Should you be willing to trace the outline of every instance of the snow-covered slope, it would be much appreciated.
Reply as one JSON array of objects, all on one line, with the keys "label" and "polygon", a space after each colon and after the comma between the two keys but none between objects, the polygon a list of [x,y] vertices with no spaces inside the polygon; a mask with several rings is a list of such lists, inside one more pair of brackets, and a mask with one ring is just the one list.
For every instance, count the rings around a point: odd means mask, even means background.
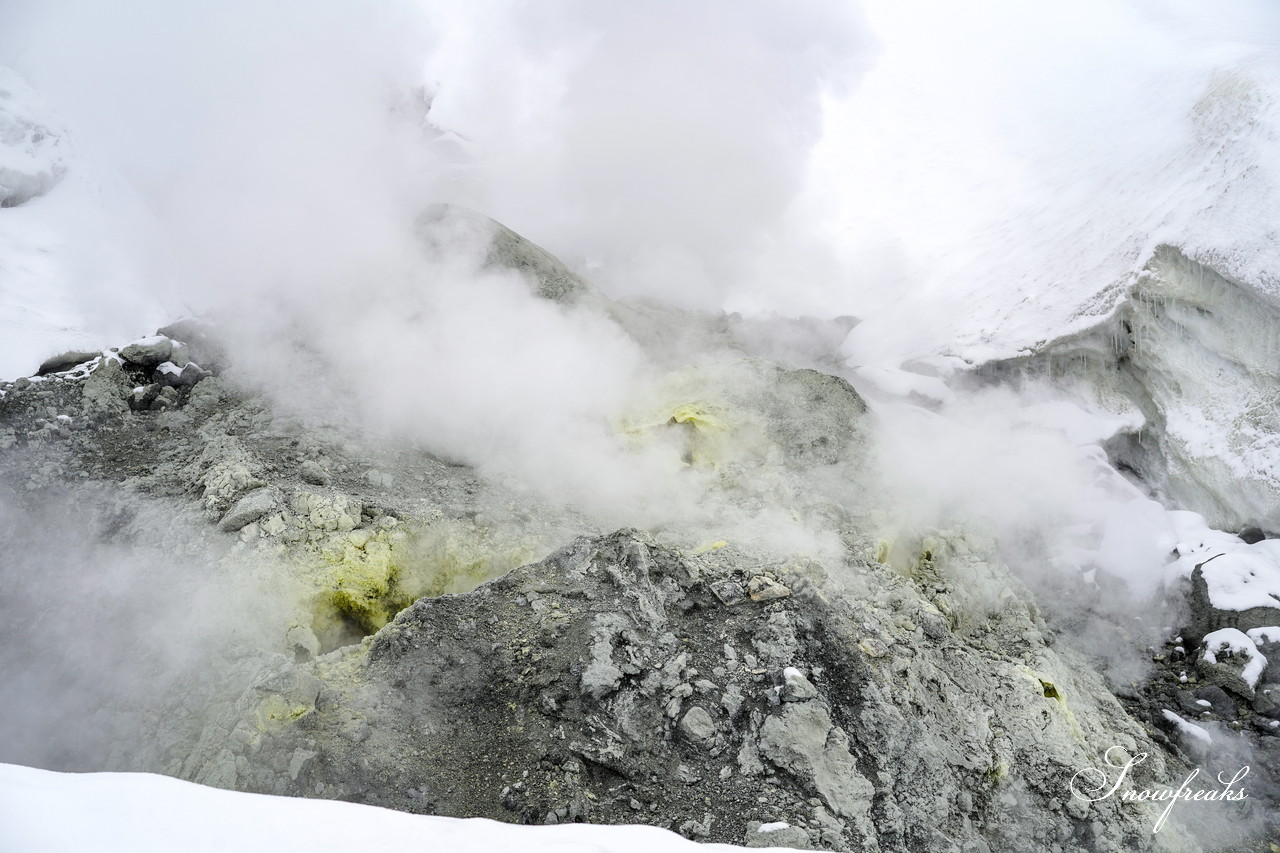
[{"label": "snow-covered slope", "polygon": [[141,247],[147,245],[155,226],[127,184],[76,151],[71,135],[50,107],[12,71],[0,65],[0,376],[13,377],[32,374],[44,358],[69,349],[99,349],[114,340],[131,337],[170,318],[145,276]]},{"label": "snow-covered slope", "polygon": [[834,108],[819,166],[842,179],[839,194],[853,268],[861,271],[859,312],[867,319],[849,339],[848,352],[856,363],[898,365],[907,359],[947,351],[975,360],[1004,358],[1092,325],[1115,309],[1139,271],[1161,244],[1173,245],[1274,299],[1280,298],[1280,207],[1273,202],[1280,182],[1280,24],[1274,3],[1248,2],[1218,5],[1090,0],[1069,9],[1004,0],[958,6],[912,0],[868,0],[869,15],[884,43],[882,57],[850,101]]},{"label": "snow-covered slope", "polygon": [[65,774],[0,763],[0,849],[25,853],[61,853],[93,850],[102,853],[168,853],[175,850],[216,853],[233,850],[243,853],[300,853],[377,848],[397,850],[466,850],[472,853],[568,853],[575,850],[584,853],[727,853],[741,848],[719,844],[697,844],[668,831],[648,826],[599,826],[580,824],[531,828],[482,819],[458,819],[417,815],[350,803],[240,793],[211,788],[156,775],[115,773]]},{"label": "snow-covered slope", "polygon": [[46,193],[60,180],[65,172],[65,156],[63,148],[63,129],[52,127],[34,92],[11,70],[0,67],[0,207],[13,207]]}]

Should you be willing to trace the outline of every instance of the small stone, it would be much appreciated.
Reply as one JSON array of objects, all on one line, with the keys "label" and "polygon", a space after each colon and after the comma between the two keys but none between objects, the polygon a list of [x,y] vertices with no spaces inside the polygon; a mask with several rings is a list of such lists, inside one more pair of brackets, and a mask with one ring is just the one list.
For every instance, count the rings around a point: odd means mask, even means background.
[{"label": "small stone", "polygon": [[679,724],[680,730],[691,740],[699,742],[705,741],[713,737],[716,730],[715,725],[709,713],[703,708],[699,706],[693,706],[685,714]]},{"label": "small stone", "polygon": [[677,766],[676,777],[681,783],[693,785],[701,782],[703,777],[695,770],[687,765],[681,764]]},{"label": "small stone", "polygon": [[774,848],[781,847],[806,850],[812,848],[808,835],[803,829],[780,822],[763,823],[759,821],[752,821],[748,823],[744,839],[744,845],[749,848]]},{"label": "small stone", "polygon": [[757,576],[752,578],[748,585],[749,596],[753,601],[761,603],[778,600],[788,596],[792,593],[787,587],[765,576]]},{"label": "small stone", "polygon": [[273,491],[268,488],[259,488],[240,498],[225,514],[219,524],[220,529],[226,532],[234,532],[257,520],[275,508],[276,503]]},{"label": "small stone", "polygon": [[308,769],[318,753],[314,751],[298,748],[292,754],[289,766],[289,773],[292,780],[297,781],[298,777]]},{"label": "small stone", "polygon": [[710,588],[723,605],[730,606],[746,601],[746,593],[741,584],[731,580],[723,580],[711,584]]},{"label": "small stone", "polygon": [[299,467],[299,476],[305,482],[310,484],[324,486],[330,483],[331,478],[328,472],[318,463],[312,460],[306,460]]},{"label": "small stone", "polygon": [[876,638],[870,637],[859,641],[858,648],[865,654],[870,657],[875,658],[883,657],[887,652],[886,646]]},{"label": "small stone", "polygon": [[179,397],[177,390],[172,387],[163,387],[149,405],[149,409],[153,411],[161,411],[176,408]]},{"label": "small stone", "polygon": [[801,702],[816,698],[819,694],[817,689],[801,671],[794,667],[786,667],[779,675],[780,684],[779,689],[779,695],[783,702]]}]

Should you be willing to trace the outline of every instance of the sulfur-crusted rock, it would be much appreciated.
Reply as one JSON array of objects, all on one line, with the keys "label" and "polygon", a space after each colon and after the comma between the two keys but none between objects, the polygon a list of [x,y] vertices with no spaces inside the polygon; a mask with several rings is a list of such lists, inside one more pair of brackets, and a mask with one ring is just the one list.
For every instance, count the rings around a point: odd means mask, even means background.
[{"label": "sulfur-crusted rock", "polygon": [[[1116,742],[1152,757],[1134,770],[1134,785],[1169,784],[1184,768],[1165,759],[1078,656],[1044,646],[1035,609],[1004,570],[991,563],[984,570],[1004,592],[997,606],[975,588],[973,603],[1000,618],[986,624],[981,645],[952,630],[931,638],[911,623],[936,610],[932,594],[877,564],[846,567],[843,581],[818,568],[771,567],[794,591],[787,598],[725,606],[712,587],[759,558],[683,555],[634,530],[578,540],[541,562],[524,566],[467,594],[419,600],[366,642],[287,669],[319,680],[321,701],[275,717],[271,735],[244,746],[226,735],[261,715],[262,689],[252,687],[225,716],[207,729],[190,767],[193,779],[216,773],[232,755],[237,788],[343,798],[413,811],[538,823],[561,813],[592,822],[651,821],[699,838],[740,843],[763,824],[781,822],[803,830],[786,835],[787,844],[825,849],[941,850],[940,835],[962,848],[1019,851],[1068,842],[1081,849],[1117,851],[1194,848],[1176,824],[1153,836],[1154,811],[1148,805],[1111,800],[1067,806],[1073,774],[1099,765]],[[887,608],[855,593],[860,589],[882,589],[896,604]],[[947,577],[946,550],[937,542],[936,576]],[[980,585],[971,555],[963,571]],[[880,649],[875,656],[860,650],[870,639]]]}]

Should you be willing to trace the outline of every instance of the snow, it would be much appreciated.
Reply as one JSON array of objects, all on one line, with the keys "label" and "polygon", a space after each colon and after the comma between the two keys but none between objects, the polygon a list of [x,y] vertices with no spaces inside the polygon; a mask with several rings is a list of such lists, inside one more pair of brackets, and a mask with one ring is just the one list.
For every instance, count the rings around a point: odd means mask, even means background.
[{"label": "snow", "polygon": [[[0,378],[8,379],[33,373],[46,357],[72,349],[92,351],[163,323],[168,313],[144,273],[141,248],[154,239],[155,222],[123,180],[78,151],[48,105],[10,69],[0,66],[0,102],[0,187],[14,167],[47,169],[42,173],[61,177],[41,184],[43,193],[14,207],[0,207]],[[37,127],[49,134],[37,145],[31,141]]]},{"label": "snow", "polygon": [[1212,739],[1208,731],[1197,725],[1188,722],[1172,711],[1163,708],[1162,713],[1167,721],[1175,724],[1181,734],[1188,737],[1201,742],[1206,746],[1212,743]]},{"label": "snow", "polygon": [[1201,566],[1209,591],[1209,598],[1214,607],[1225,610],[1245,610],[1256,607],[1280,608],[1280,565],[1273,554],[1257,547],[1261,542],[1214,558]]},{"label": "snow", "polygon": [[1176,550],[1178,557],[1166,566],[1166,582],[1190,577],[1196,566],[1200,566],[1208,590],[1210,602],[1215,608],[1223,610],[1245,610],[1256,607],[1280,608],[1280,540],[1263,540],[1250,545],[1234,535],[1209,528],[1200,514],[1184,511],[1171,511],[1168,515],[1175,528],[1179,540]]},{"label": "snow", "polygon": [[378,848],[413,850],[466,850],[470,853],[648,853],[727,853],[741,848],[720,844],[697,844],[668,831],[649,826],[610,826],[575,824],[529,827],[484,820],[412,815],[376,807],[326,800],[291,798],[227,791],[151,774],[117,773],[66,774],[0,763],[0,849],[36,853],[93,850],[102,853],[164,853],[175,850],[199,853],[235,850],[244,853],[304,853],[368,849],[373,838]]},{"label": "snow", "polygon": [[780,831],[791,827],[787,822],[780,821],[762,824],[756,832],[765,833]]},{"label": "snow", "polygon": [[1267,667],[1267,660],[1257,649],[1252,639],[1244,633],[1234,628],[1225,628],[1210,633],[1203,638],[1203,659],[1207,662],[1213,664],[1219,663],[1218,655],[1242,655],[1248,659],[1241,671],[1241,676],[1251,689],[1255,688],[1260,677]]},{"label": "snow", "polygon": [[1268,643],[1280,643],[1280,627],[1274,626],[1268,626],[1252,629],[1246,632],[1250,640],[1256,645]]},{"label": "snow", "polygon": [[64,138],[65,130],[52,120],[34,91],[14,71],[0,66],[0,207],[15,206],[46,193],[56,185],[66,171]]},{"label": "snow", "polygon": [[904,370],[882,366],[854,367],[854,372],[863,387],[869,386],[889,395],[904,397],[916,395],[928,401],[939,403],[954,401],[955,395],[942,379]]},{"label": "snow", "polygon": [[1008,0],[950,5],[924,0],[866,0],[867,17],[883,44],[875,64],[849,98],[832,102],[815,172],[832,185],[850,257],[870,280],[847,310],[865,319],[849,336],[889,368],[926,354],[946,352],[978,361],[1010,357],[1050,340],[1087,328],[1111,313],[1133,276],[1160,242],[1183,246],[1194,256],[1214,257],[1230,274],[1264,289],[1280,262],[1280,247],[1271,236],[1280,224],[1280,209],[1270,202],[1279,182],[1280,66],[1273,5],[1256,0],[1212,8],[1186,0],[1083,0],[1068,17],[1051,7]]}]

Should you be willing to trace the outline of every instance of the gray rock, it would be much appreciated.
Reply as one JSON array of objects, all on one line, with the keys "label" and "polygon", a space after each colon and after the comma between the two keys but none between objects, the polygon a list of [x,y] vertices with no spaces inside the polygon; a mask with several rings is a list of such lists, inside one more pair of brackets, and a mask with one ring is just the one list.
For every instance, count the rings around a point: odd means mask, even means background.
[{"label": "gray rock", "polygon": [[435,204],[426,209],[417,220],[417,234],[428,254],[435,257],[448,257],[458,250],[459,246],[475,245],[482,251],[485,266],[511,269],[521,273],[540,297],[559,302],[571,302],[589,291],[588,285],[559,259],[538,245],[482,214],[459,205]]},{"label": "gray rock", "polygon": [[1195,566],[1192,573],[1190,594],[1187,599],[1191,610],[1191,625],[1190,638],[1197,641],[1207,633],[1224,628],[1236,628],[1245,632],[1256,629],[1280,624],[1280,603],[1275,607],[1255,607],[1243,610],[1226,610],[1215,607],[1210,598],[1208,585],[1204,577],[1206,566],[1211,565],[1211,561]]},{"label": "gray rock", "polygon": [[680,722],[680,730],[693,741],[698,742],[709,740],[715,735],[716,727],[710,715],[704,708],[695,705],[686,712]]},{"label": "gray rock", "polygon": [[237,500],[226,513],[219,523],[220,529],[227,532],[234,532],[259,519],[277,507],[277,495],[273,489],[264,487],[250,492]]},{"label": "gray rock", "polygon": [[851,752],[848,734],[835,726],[826,710],[818,705],[807,703],[787,706],[780,714],[768,718],[760,730],[760,755],[797,778],[808,780],[810,786],[831,810],[842,817],[866,820],[875,789],[861,773]]},{"label": "gray rock", "polygon": [[1197,711],[1211,710],[1216,714],[1226,720],[1233,720],[1237,718],[1238,714],[1236,702],[1220,687],[1215,685],[1210,685],[1197,689],[1194,693],[1195,700],[1209,701],[1211,707],[1207,708],[1196,703]]},{"label": "gray rock", "polygon": [[130,390],[128,378],[121,366],[115,359],[103,357],[96,368],[84,382],[82,388],[82,404],[85,414],[89,416],[100,414],[126,414],[129,410],[128,397]]},{"label": "gray rock", "polygon": [[169,338],[162,336],[156,336],[124,346],[120,352],[120,357],[131,364],[146,368],[154,368],[168,360],[172,352],[173,343]]},{"label": "gray rock", "polygon": [[194,362],[189,361],[182,367],[179,385],[189,388],[193,387],[202,380],[211,375],[209,371],[204,370],[200,365]]},{"label": "gray rock", "polygon": [[1219,644],[1213,655],[1206,642],[1196,657],[1195,667],[1202,680],[1247,700],[1254,696],[1254,687],[1245,676],[1245,670],[1258,653],[1255,647],[1243,636],[1237,635],[1245,643],[1248,654],[1241,652],[1233,652]]},{"label": "gray rock", "polygon": [[[767,822],[754,821],[748,824],[747,830],[742,840],[743,845],[748,848],[784,848],[808,850],[813,849],[808,833],[800,827],[790,826],[774,828]],[[765,827],[765,831],[761,831],[761,827]]]},{"label": "gray rock", "polygon": [[129,400],[129,406],[135,411],[146,411],[158,397],[163,386],[156,383],[136,388],[130,393]]},{"label": "gray rock", "polygon": [[290,760],[288,771],[291,780],[298,781],[300,775],[303,775],[318,755],[315,751],[300,748],[295,750]]},{"label": "gray rock", "polygon": [[780,699],[787,702],[799,702],[817,698],[819,694],[817,689],[808,678],[795,667],[787,667],[778,674]]},{"label": "gray rock", "polygon": [[711,584],[710,588],[719,600],[727,606],[738,604],[747,600],[747,595],[741,584],[731,580],[721,580]]},{"label": "gray rock", "polygon": [[178,407],[179,401],[179,393],[175,387],[171,386],[167,386],[161,388],[149,405],[148,408],[152,411],[164,411],[173,409]]},{"label": "gray rock", "polygon": [[[227,363],[226,349],[218,339],[215,325],[191,317],[175,322],[157,330],[157,335],[163,335],[174,341],[180,341],[183,345],[179,350],[178,356],[197,363],[211,373],[216,375]],[[174,358],[179,367],[185,366]]]},{"label": "gray rock", "polygon": [[305,482],[310,484],[324,486],[329,484],[331,480],[329,473],[318,463],[313,460],[304,460],[299,467],[299,476]]},{"label": "gray rock", "polygon": [[371,469],[365,472],[364,477],[365,481],[371,486],[378,488],[390,488],[394,483],[394,479],[393,475],[375,469]]}]

